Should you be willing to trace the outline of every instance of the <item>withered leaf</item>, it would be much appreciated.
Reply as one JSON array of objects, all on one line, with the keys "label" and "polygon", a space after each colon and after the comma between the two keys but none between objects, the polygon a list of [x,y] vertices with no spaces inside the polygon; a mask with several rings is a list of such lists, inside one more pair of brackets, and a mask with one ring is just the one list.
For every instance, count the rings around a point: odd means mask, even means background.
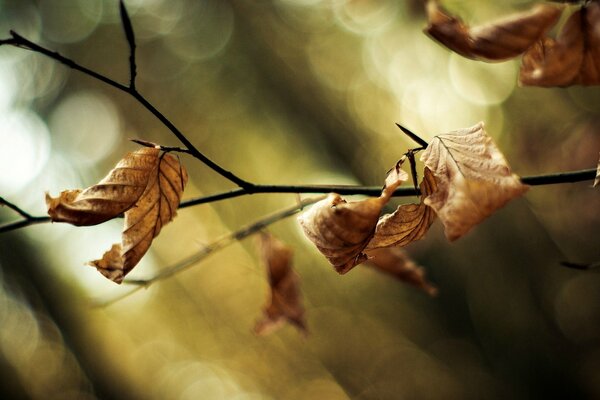
[{"label": "withered leaf", "polygon": [[538,86],[547,87],[576,85],[600,85],[600,29],[600,2],[594,1],[584,5],[569,17],[556,39],[546,37],[541,39],[524,54],[520,70],[519,83],[525,86]]},{"label": "withered leaf", "polygon": [[490,24],[474,28],[470,28],[459,19],[441,8],[437,0],[429,0],[427,4],[428,25],[425,32],[451,50],[465,57],[487,61],[499,61],[516,57],[524,52],[544,35],[557,21],[563,9],[547,4],[538,4],[530,10],[510,16]]},{"label": "withered leaf", "polygon": [[146,188],[150,174],[158,166],[159,150],[152,148],[144,148],[128,154],[97,184],[83,190],[69,190],[61,192],[60,196],[54,199],[46,192],[46,202],[48,209],[48,213],[53,222],[65,222],[79,226],[96,225],[116,217],[133,206],[138,200]]},{"label": "withered leaf", "polygon": [[299,285],[299,278],[292,268],[292,252],[291,248],[270,234],[263,232],[260,237],[260,248],[262,258],[268,269],[269,283],[271,290],[271,296],[269,304],[263,310],[264,318],[255,325],[255,332],[260,335],[272,332],[286,320],[303,332],[307,331]]},{"label": "withered leaf", "polygon": [[[116,245],[99,260],[93,261],[89,264],[95,266],[103,275],[117,283],[121,283],[126,274],[130,272],[148,250],[153,240],[160,232],[163,226],[174,218],[188,178],[186,170],[175,157],[168,154],[160,154],[157,149],[140,149],[146,151],[147,161],[155,166],[151,169],[146,169],[146,184],[143,192],[136,201],[134,206],[125,211],[125,219],[121,245]],[[119,257],[115,256],[118,251]]]},{"label": "withered leaf", "polygon": [[391,171],[386,180],[386,184],[380,197],[368,199],[361,201],[347,203],[339,194],[332,193],[325,199],[315,204],[306,212],[299,217],[299,221],[306,235],[326,257],[339,274],[344,274],[367,258],[362,251],[367,245],[373,235],[382,208],[386,204],[397,187],[404,181],[408,180],[408,175],[397,166]]},{"label": "withered leaf", "polygon": [[119,282],[122,280],[123,270],[123,259],[121,255],[121,244],[114,244],[109,251],[105,252],[102,258],[98,260],[91,261],[89,265],[93,266],[103,275],[107,278],[114,281]]},{"label": "withered leaf", "polygon": [[374,236],[368,244],[366,250],[392,246],[405,246],[410,243],[421,239],[426,233],[433,222],[436,215],[433,209],[422,202],[425,198],[436,190],[436,182],[431,171],[426,166],[423,180],[420,185],[421,197],[421,202],[417,204],[400,205],[394,213],[386,215],[379,219],[376,228]]},{"label": "withered leaf", "polygon": [[405,250],[399,247],[390,247],[386,248],[376,249],[368,251],[369,259],[365,265],[390,275],[401,281],[423,290],[431,296],[437,295],[437,288],[429,283],[425,278],[425,272],[423,268],[419,266],[413,261]]},{"label": "withered leaf", "polygon": [[518,176],[512,173],[503,155],[484,130],[484,124],[481,122],[473,127],[454,131],[436,136],[422,154],[421,159],[434,174],[437,185],[436,190],[423,201],[434,209],[445,227],[445,234],[449,240],[456,240],[512,199],[519,196],[527,190],[528,186],[522,184]]}]

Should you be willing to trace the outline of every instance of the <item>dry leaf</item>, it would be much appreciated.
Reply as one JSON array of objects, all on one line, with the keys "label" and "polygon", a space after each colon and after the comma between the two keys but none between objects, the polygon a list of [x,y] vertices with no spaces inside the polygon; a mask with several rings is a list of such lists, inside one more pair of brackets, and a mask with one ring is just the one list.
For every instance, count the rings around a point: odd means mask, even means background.
[{"label": "dry leaf", "polygon": [[597,171],[593,186],[594,187],[598,187],[600,184],[600,157],[598,163],[597,167]]},{"label": "dry leaf", "polygon": [[424,269],[416,264],[409,256],[405,250],[399,247],[389,247],[385,248],[372,250],[368,252],[370,259],[364,264],[377,270],[391,275],[401,281],[414,286],[423,290],[431,296],[437,295],[437,288],[426,281]]},{"label": "dry leaf", "polygon": [[103,275],[107,278],[116,282],[121,282],[123,274],[123,260],[121,254],[121,244],[114,244],[109,251],[105,252],[102,258],[98,260],[91,261],[89,265],[93,266]]},{"label": "dry leaf", "polygon": [[[121,283],[126,274],[137,264],[149,248],[153,240],[159,233],[162,227],[174,218],[188,177],[185,169],[176,158],[168,154],[159,154],[158,149],[142,149],[135,153],[146,151],[148,164],[152,155],[154,156],[154,169],[144,169],[146,176],[146,182],[145,189],[134,205],[125,212],[124,230],[122,234],[122,245],[116,245],[99,260],[93,261],[89,264],[95,266],[103,275],[117,283]],[[119,251],[119,258],[115,255]]]},{"label": "dry leaf", "polygon": [[544,35],[557,21],[563,9],[551,5],[541,4],[534,6],[531,10],[513,15],[485,26],[470,28],[458,18],[451,15],[441,8],[437,0],[429,0],[427,4],[427,10],[429,26],[424,31],[451,50],[467,58],[495,61],[506,60],[517,56],[524,52]]},{"label": "dry leaf", "polygon": [[380,197],[368,199],[361,201],[347,203],[339,194],[332,193],[325,199],[315,204],[306,212],[299,217],[299,221],[306,235],[316,246],[335,268],[338,273],[343,274],[362,262],[367,258],[362,251],[367,245],[373,235],[382,207],[386,204],[397,187],[404,181],[408,180],[408,175],[397,166],[388,176],[385,186]]},{"label": "dry leaf", "polygon": [[600,84],[600,28],[600,3],[595,1],[584,5],[570,16],[556,39],[548,38],[541,39],[524,54],[520,71],[519,81],[521,85],[549,87],[556,86],[567,86],[576,84],[587,85],[595,85]]},{"label": "dry leaf", "polygon": [[302,305],[299,287],[299,277],[293,270],[291,266],[292,258],[292,252],[291,248],[270,234],[263,232],[260,237],[260,246],[263,260],[268,269],[269,283],[271,290],[271,297],[270,302],[264,310],[264,318],[255,325],[255,333],[262,335],[272,332],[286,320],[293,324],[302,331],[306,333],[306,324],[304,316],[304,309]]},{"label": "dry leaf", "polygon": [[429,229],[435,218],[435,213],[433,209],[423,203],[423,199],[425,198],[436,190],[436,183],[432,173],[428,168],[425,167],[424,178],[420,185],[421,197],[421,202],[417,204],[400,205],[394,213],[386,215],[379,219],[376,227],[375,234],[367,246],[367,250],[385,247],[396,246],[405,246],[410,243],[421,239]]},{"label": "dry leaf", "polygon": [[421,156],[421,160],[435,174],[437,189],[423,201],[434,209],[445,227],[446,236],[450,240],[456,240],[509,201],[525,192],[529,187],[522,184],[518,176],[512,173],[504,157],[492,140],[484,131],[484,124],[482,122],[470,128],[463,129],[436,136]]},{"label": "dry leaf", "polygon": [[63,191],[58,198],[53,198],[46,193],[46,202],[48,209],[48,213],[53,222],[65,222],[79,226],[95,225],[109,220],[118,216],[133,206],[143,193],[147,185],[150,173],[157,167],[159,156],[159,150],[152,148],[144,148],[128,154],[97,184],[84,190],[71,190]]}]

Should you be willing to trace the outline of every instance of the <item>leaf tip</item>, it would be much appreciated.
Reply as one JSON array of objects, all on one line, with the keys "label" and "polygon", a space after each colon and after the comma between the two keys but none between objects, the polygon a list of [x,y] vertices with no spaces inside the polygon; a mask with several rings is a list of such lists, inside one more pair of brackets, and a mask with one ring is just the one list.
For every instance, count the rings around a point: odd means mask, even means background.
[{"label": "leaf tip", "polygon": [[121,245],[117,243],[112,246],[111,249],[104,253],[103,257],[101,259],[88,262],[87,265],[94,267],[104,276],[109,279],[118,284],[121,284],[126,274],[124,270],[124,263],[121,251],[122,250]]}]

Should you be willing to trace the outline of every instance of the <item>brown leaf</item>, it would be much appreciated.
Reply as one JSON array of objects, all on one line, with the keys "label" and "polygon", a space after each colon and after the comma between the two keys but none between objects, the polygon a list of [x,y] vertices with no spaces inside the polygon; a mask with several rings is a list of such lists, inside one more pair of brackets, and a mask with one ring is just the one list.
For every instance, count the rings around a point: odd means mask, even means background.
[{"label": "brown leaf", "polygon": [[367,258],[362,252],[372,237],[382,208],[389,200],[394,191],[402,182],[408,180],[408,175],[397,166],[388,176],[385,186],[380,197],[368,199],[361,201],[347,203],[339,194],[332,193],[325,199],[315,204],[306,212],[299,217],[299,221],[306,235],[316,246],[335,268],[338,273],[344,274]]},{"label": "brown leaf", "polygon": [[593,186],[594,187],[598,187],[600,184],[600,157],[598,163],[597,167],[597,171]]},{"label": "brown leaf", "polygon": [[116,282],[121,282],[123,273],[123,260],[121,254],[121,244],[113,244],[110,250],[104,253],[103,258],[89,262],[89,265],[94,267],[103,275],[107,278]]},{"label": "brown leaf", "polygon": [[435,174],[437,189],[423,201],[434,209],[444,225],[446,235],[449,240],[456,240],[512,199],[519,196],[527,190],[528,186],[522,184],[518,176],[512,173],[504,157],[492,140],[485,132],[483,122],[471,127],[436,136],[421,156],[421,160]]},{"label": "brown leaf", "polygon": [[53,222],[65,222],[79,226],[95,225],[116,217],[133,206],[140,197],[146,188],[150,174],[158,165],[159,157],[159,150],[154,148],[144,148],[128,154],[97,184],[84,190],[71,190],[63,191],[58,198],[53,198],[46,193],[46,201],[49,214]]},{"label": "brown leaf", "polygon": [[487,61],[498,61],[513,58],[524,52],[544,35],[557,21],[563,9],[545,4],[538,4],[528,11],[516,14],[484,26],[470,28],[458,18],[451,15],[442,8],[436,0],[429,0],[427,4],[427,11],[429,24],[425,32],[451,50],[465,57]]},{"label": "brown leaf", "polygon": [[437,295],[437,288],[429,283],[425,278],[425,273],[424,269],[416,264],[409,256],[405,250],[399,247],[390,247],[378,249],[368,251],[370,259],[364,264],[377,270],[388,274],[403,282],[414,286],[423,290],[431,296]]},{"label": "brown leaf", "polygon": [[556,39],[546,38],[541,39],[524,54],[520,71],[519,81],[521,85],[549,87],[556,86],[566,86],[578,84],[585,85],[600,85],[600,29],[600,3],[595,1],[584,5],[570,16]]},{"label": "brown leaf", "polygon": [[271,292],[271,299],[264,311],[264,318],[255,325],[255,332],[260,335],[270,333],[278,327],[286,320],[305,333],[307,331],[299,286],[299,278],[292,268],[292,252],[291,248],[270,234],[263,232],[260,237],[260,246],[262,258],[268,269],[269,281]]},{"label": "brown leaf", "polygon": [[432,173],[428,168],[425,168],[424,177],[420,185],[421,197],[421,202],[417,204],[400,205],[394,213],[386,215],[379,219],[376,228],[374,236],[368,244],[367,250],[385,247],[396,246],[405,246],[410,243],[421,239],[429,229],[435,218],[436,214],[432,208],[423,203],[423,199],[425,198],[436,190],[436,183]]},{"label": "brown leaf", "polygon": [[[133,207],[129,208],[125,213],[124,230],[122,236],[122,244],[120,248],[120,257],[114,257],[115,246],[100,260],[92,261],[90,264],[98,268],[101,273],[117,283],[121,283],[126,274],[130,272],[148,250],[153,240],[160,232],[163,226],[174,218],[188,177],[185,169],[176,158],[168,154],[156,154],[154,168],[147,172],[146,185],[143,192]],[[140,149],[144,150],[157,150],[155,149]]]}]

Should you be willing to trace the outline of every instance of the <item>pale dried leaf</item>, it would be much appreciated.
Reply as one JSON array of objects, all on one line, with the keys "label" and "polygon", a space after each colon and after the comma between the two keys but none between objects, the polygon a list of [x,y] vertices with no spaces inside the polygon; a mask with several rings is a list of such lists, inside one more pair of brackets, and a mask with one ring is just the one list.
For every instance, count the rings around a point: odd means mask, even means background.
[{"label": "pale dried leaf", "polygon": [[525,53],[522,60],[519,79],[520,84],[525,86],[560,87],[578,84],[583,85],[600,85],[600,2],[591,2],[572,14],[562,28],[556,40],[551,38],[544,38],[540,40]]},{"label": "pale dried leaf", "polygon": [[509,59],[518,56],[524,52],[537,41],[544,36],[549,29],[555,24],[560,16],[562,9],[548,4],[537,4],[530,10],[510,16],[490,24],[474,28],[470,28],[459,19],[441,8],[437,1],[431,0],[427,2],[428,27],[424,31],[451,50],[468,58],[490,61],[497,61]]},{"label": "pale dried leaf", "polygon": [[404,181],[408,180],[408,175],[397,166],[391,171],[386,180],[386,184],[380,197],[368,199],[361,201],[347,203],[339,194],[332,193],[325,199],[315,204],[306,212],[299,217],[299,221],[306,235],[316,246],[335,268],[338,273],[344,274],[367,258],[362,252],[367,245],[373,235],[382,207],[386,204],[397,187]]},{"label": "pale dried leaf", "polygon": [[89,262],[88,265],[95,267],[99,272],[107,278],[113,281],[119,282],[122,280],[123,270],[123,260],[121,256],[121,244],[114,244],[109,251],[105,252],[101,259]]},{"label": "pale dried leaf", "polygon": [[109,278],[119,284],[123,279],[140,260],[149,248],[153,240],[160,232],[163,226],[174,218],[188,177],[185,169],[176,158],[168,154],[157,155],[155,168],[148,173],[145,189],[134,206],[125,212],[124,230],[122,234],[121,259],[115,259],[111,257],[108,261],[115,261],[104,268],[113,271]]},{"label": "pale dried leaf", "polygon": [[424,178],[420,185],[421,197],[421,202],[417,204],[400,205],[394,213],[386,215],[379,219],[376,227],[375,234],[369,243],[366,250],[392,246],[405,246],[412,242],[419,240],[425,235],[435,218],[435,213],[432,208],[423,203],[423,199],[435,191],[436,187],[435,179],[429,169],[425,167]]},{"label": "pale dried leaf", "polygon": [[159,150],[152,148],[144,148],[128,154],[97,184],[83,190],[71,190],[63,191],[58,198],[53,198],[46,193],[46,202],[48,209],[48,213],[53,222],[65,222],[79,226],[95,225],[116,217],[133,206],[140,197],[146,188],[150,173],[157,167],[159,158]]},{"label": "pale dried leaf", "polygon": [[513,198],[521,196],[529,187],[522,184],[518,176],[512,173],[504,157],[492,140],[485,132],[483,122],[472,127],[438,135],[434,138],[421,156],[421,160],[434,174],[437,185],[436,190],[423,201],[434,209],[444,225],[447,238],[452,241],[459,238]]},{"label": "pale dried leaf", "polygon": [[263,261],[267,266],[271,291],[270,302],[264,310],[264,318],[255,325],[255,332],[260,335],[272,332],[286,320],[302,331],[306,333],[306,325],[299,287],[299,278],[292,268],[292,249],[269,233],[262,233],[260,237],[260,248]]},{"label": "pale dried leaf", "polygon": [[594,182],[593,187],[597,187],[600,186],[600,158],[599,158],[596,175]]},{"label": "pale dried leaf", "polygon": [[425,270],[414,262],[405,250],[399,247],[389,247],[369,251],[368,254],[370,258],[365,265],[390,275],[399,280],[423,290],[431,296],[437,295],[437,288],[429,283],[425,278]]}]

